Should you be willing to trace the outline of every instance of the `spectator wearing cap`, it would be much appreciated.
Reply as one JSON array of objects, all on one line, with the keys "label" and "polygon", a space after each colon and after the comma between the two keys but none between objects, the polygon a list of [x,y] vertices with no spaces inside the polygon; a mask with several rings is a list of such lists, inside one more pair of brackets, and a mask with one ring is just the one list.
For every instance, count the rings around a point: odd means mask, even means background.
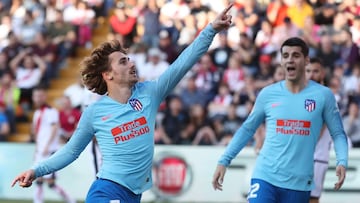
[{"label": "spectator wearing cap", "polygon": [[162,52],[159,48],[155,47],[154,48],[150,48],[148,51],[148,60],[143,67],[138,67],[138,71],[140,79],[144,81],[145,80],[154,80],[158,78],[169,66],[169,63],[165,60],[166,58],[166,54]]},{"label": "spectator wearing cap", "polygon": [[178,50],[177,44],[173,43],[172,40],[171,33],[170,31],[166,29],[162,29],[159,33],[159,49],[163,52],[167,54],[167,56],[166,61],[170,64],[175,61],[175,60],[178,56],[179,53]]}]

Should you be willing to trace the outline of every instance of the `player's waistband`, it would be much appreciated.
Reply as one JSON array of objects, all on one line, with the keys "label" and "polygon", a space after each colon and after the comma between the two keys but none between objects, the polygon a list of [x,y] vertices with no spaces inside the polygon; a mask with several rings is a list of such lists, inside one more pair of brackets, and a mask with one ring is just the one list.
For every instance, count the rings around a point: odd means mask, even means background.
[{"label": "player's waistband", "polygon": [[117,185],[129,193],[133,193],[132,194],[137,196],[137,194],[136,194],[128,188],[114,181],[108,179],[100,178],[97,177],[98,180],[102,180],[111,182]]}]

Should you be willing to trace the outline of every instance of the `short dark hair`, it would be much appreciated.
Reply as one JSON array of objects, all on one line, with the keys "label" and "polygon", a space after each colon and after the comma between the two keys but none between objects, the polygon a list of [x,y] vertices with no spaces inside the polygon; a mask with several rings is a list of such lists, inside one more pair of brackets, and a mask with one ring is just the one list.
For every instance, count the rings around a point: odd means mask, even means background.
[{"label": "short dark hair", "polygon": [[282,54],[283,48],[285,46],[296,46],[301,47],[301,51],[302,53],[305,57],[308,56],[309,52],[309,48],[305,41],[302,39],[298,37],[291,37],[284,41],[282,45],[281,44],[281,48],[280,50]]},{"label": "short dark hair", "polygon": [[323,62],[324,61],[320,58],[316,57],[311,57],[310,60],[310,64],[317,63],[321,65],[322,67],[324,65]]}]

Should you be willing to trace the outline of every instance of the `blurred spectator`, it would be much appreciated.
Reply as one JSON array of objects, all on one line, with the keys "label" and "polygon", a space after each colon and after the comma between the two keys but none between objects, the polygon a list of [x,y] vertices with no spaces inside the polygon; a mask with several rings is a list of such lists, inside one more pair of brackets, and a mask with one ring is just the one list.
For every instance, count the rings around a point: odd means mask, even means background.
[{"label": "blurred spectator", "polygon": [[219,139],[219,145],[227,145],[231,139],[232,139],[233,135],[236,131],[241,125],[243,121],[237,114],[236,108],[237,110],[237,105],[233,104],[230,104],[227,110],[227,114],[226,115],[222,121],[222,127],[223,125],[222,131],[220,135],[218,135]]},{"label": "blurred spectator", "polygon": [[35,37],[33,46],[30,46],[32,51],[30,54],[36,55],[40,57],[45,63],[46,65],[46,69],[45,73],[42,78],[42,80],[43,84],[49,86],[52,79],[57,77],[58,75],[58,70],[57,63],[55,63],[57,58],[57,49],[56,45],[52,44],[46,32],[38,32]]},{"label": "blurred spectator", "polygon": [[314,11],[313,9],[306,0],[296,0],[292,2],[292,5],[289,5],[288,9],[287,10],[287,15],[296,26],[297,27],[300,29],[304,28],[306,22],[305,21],[306,18],[309,17],[314,17]]},{"label": "blurred spectator", "polygon": [[2,102],[0,100],[0,142],[5,141],[7,141],[8,137],[9,135],[10,137],[10,126],[7,118],[5,113],[6,105]]},{"label": "blurred spectator", "polygon": [[10,70],[9,64],[9,60],[7,54],[5,52],[1,52],[0,50],[0,78],[2,74]]},{"label": "blurred spectator", "polygon": [[348,110],[346,115],[343,118],[344,128],[346,133],[350,139],[353,147],[359,148],[360,146],[360,125],[359,108],[359,104],[355,102],[350,102],[348,106]]},{"label": "blurred spectator", "polygon": [[204,12],[206,13],[210,11],[210,8],[205,4],[203,4],[201,0],[193,0],[189,2],[190,13],[191,15],[195,15],[200,12]]},{"label": "blurred spectator", "polygon": [[195,78],[195,82],[196,86],[206,93],[206,98],[202,98],[208,102],[213,99],[215,95],[217,92],[218,86],[221,79],[221,76],[217,68],[214,64],[209,53],[206,53],[201,57],[199,62],[197,63],[193,69]]},{"label": "blurred spectator", "polygon": [[360,15],[360,8],[357,4],[357,1],[355,0],[343,0],[338,6],[339,13],[340,12],[344,12],[345,16],[345,20],[346,20],[348,25],[352,25],[353,21],[355,17],[356,16]]},{"label": "blurred spectator", "polygon": [[176,96],[170,96],[168,99],[167,103],[167,107],[164,113],[164,116],[159,127],[163,137],[166,137],[169,143],[167,143],[163,141],[157,144],[180,144],[181,136],[181,135],[185,129],[189,122],[189,117],[188,112],[184,109],[183,104],[180,97]]},{"label": "blurred spectator", "polygon": [[256,59],[258,56],[257,48],[256,47],[253,41],[249,36],[244,33],[240,33],[240,37],[241,36],[239,45],[235,52],[242,60],[242,65],[248,70],[247,72],[252,75],[257,71],[257,64]]},{"label": "blurred spectator", "polygon": [[[179,37],[179,31],[182,27],[182,22],[184,21],[185,17],[189,15],[190,13],[190,9],[189,7],[184,0],[173,0],[171,1],[165,1],[164,5],[160,7],[160,13],[159,20],[163,28],[169,31],[169,35],[171,40],[171,43],[176,43]],[[173,63],[171,62],[169,61],[169,63]]]},{"label": "blurred spectator", "polygon": [[252,36],[257,33],[253,33],[251,29],[248,28],[245,24],[243,19],[241,15],[235,15],[234,18],[234,25],[230,27],[227,31],[228,41],[229,45],[233,50],[237,50],[239,47],[239,43],[241,47],[242,39],[243,38],[249,38],[250,42],[252,39],[248,36]]},{"label": "blurred spectator", "polygon": [[65,8],[64,9],[63,13],[65,22],[69,22],[76,27],[77,33],[77,44],[80,46],[87,48],[91,48],[92,46],[92,30],[95,23],[95,12],[89,7],[87,2],[81,1],[75,1],[74,4],[70,5]]},{"label": "blurred spectator", "polygon": [[273,0],[267,5],[266,12],[266,17],[274,28],[275,27],[282,25],[284,22],[285,17],[287,17],[287,6],[284,2],[284,0]]},{"label": "blurred spectator", "polygon": [[342,114],[343,116],[346,111],[346,106],[348,102],[348,98],[346,94],[343,91],[342,83],[340,78],[334,75],[329,81],[329,87],[333,93],[335,97],[335,99],[338,105],[340,112],[341,116]]},{"label": "blurred spectator", "polygon": [[19,107],[20,93],[20,89],[16,86],[14,74],[9,70],[7,70],[1,75],[0,82],[0,102],[5,105],[3,110],[6,115],[7,119],[9,123],[11,133],[15,133],[16,131],[16,117],[20,115],[21,113],[18,108]]},{"label": "blurred spectator", "polygon": [[339,47],[340,59],[341,59],[346,62],[345,63],[344,67],[345,69],[345,75],[349,75],[354,65],[357,61],[360,61],[360,57],[359,48],[352,40],[352,34],[347,28],[346,30],[342,30],[341,35],[341,43]]},{"label": "blurred spectator", "polygon": [[233,103],[238,106],[237,115],[241,118],[247,117],[248,112],[247,111],[246,104],[251,103],[253,103],[255,100],[258,92],[255,87],[255,84],[253,76],[247,76],[245,79],[245,86],[241,91],[237,92],[233,95]]},{"label": "blurred spectator", "polygon": [[343,89],[345,94],[350,96],[354,96],[360,93],[360,88],[359,90],[360,84],[360,62],[357,62],[352,69],[350,74],[347,76],[343,77],[344,86]]},{"label": "blurred spectator", "polygon": [[261,23],[261,27],[256,34],[254,42],[256,47],[258,48],[260,53],[263,54],[271,54],[277,52],[277,48],[273,40],[273,36],[274,30],[273,32],[273,27],[269,21],[265,19]]},{"label": "blurred spectator", "polygon": [[143,66],[137,67],[140,80],[154,80],[158,78],[169,66],[169,64],[166,60],[166,54],[164,53],[159,49],[155,47],[149,49],[148,52],[147,57],[148,55],[148,60]]},{"label": "blurred spectator", "polygon": [[337,6],[335,1],[325,1],[325,3],[320,1],[316,1],[316,2],[321,5],[317,5],[314,9],[315,23],[321,25],[331,26],[333,24],[335,15],[336,15],[337,11],[338,11]]},{"label": "blurred spectator", "polygon": [[309,47],[309,55],[310,57],[314,57],[316,55],[316,51],[319,47],[320,38],[321,30],[319,25],[315,24],[314,19],[312,16],[309,16],[304,19],[305,21],[304,27],[300,30],[299,36],[303,38],[308,45]]},{"label": "blurred spectator", "polygon": [[183,103],[184,108],[188,111],[192,105],[198,104],[204,108],[205,108],[207,104],[207,100],[203,98],[205,98],[207,97],[206,93],[203,89],[196,86],[196,78],[195,76],[191,76],[186,79],[185,86],[179,90],[179,95]]},{"label": "blurred spectator", "polygon": [[273,42],[278,51],[279,50],[282,43],[284,41],[288,38],[298,36],[300,31],[299,29],[292,21],[289,17],[286,17],[284,20],[284,24],[278,26],[274,28],[273,35]]},{"label": "blurred spectator", "polygon": [[[11,16],[7,15],[5,15],[1,17],[0,32],[0,51],[5,47],[7,46],[9,42],[7,38],[12,29],[12,27]],[[1,6],[1,2],[0,4]]]},{"label": "blurred spectator", "polygon": [[227,114],[227,110],[228,106],[232,103],[232,95],[227,84],[223,83],[222,83],[219,85],[218,92],[215,96],[209,103],[207,107],[208,107],[208,109],[207,113],[209,118],[211,119],[217,117],[223,118]]},{"label": "blurred spectator", "polygon": [[[33,115],[32,122],[32,133],[36,145],[35,147],[34,164],[38,163],[52,155],[60,147],[59,138],[59,115],[58,111],[54,108],[47,105],[47,96],[45,87],[38,86],[34,89],[33,100],[34,106],[36,110]],[[34,198],[34,202],[43,202],[44,197],[43,186],[44,182],[46,182],[52,190],[58,194],[68,203],[72,203],[76,202],[63,190],[63,188],[56,184],[56,178],[55,174],[49,174],[42,177],[37,178],[36,183]]]},{"label": "blurred spectator", "polygon": [[144,33],[142,37],[142,41],[149,47],[154,47],[158,46],[159,37],[158,34],[160,30],[161,26],[160,22],[159,21],[160,9],[157,4],[157,0],[148,0],[147,7],[142,11],[143,15],[143,21]]},{"label": "blurred spectator", "polygon": [[332,40],[330,35],[329,34],[325,34],[321,36],[320,42],[319,49],[317,49],[317,55],[315,55],[323,61],[323,64],[326,71],[326,76],[329,80],[330,75],[332,75],[334,69],[334,65],[337,60],[339,59],[340,55],[334,50]]},{"label": "blurred spectator", "polygon": [[167,29],[162,29],[159,33],[159,44],[158,46],[162,52],[166,53],[167,55],[166,61],[170,64],[177,58],[178,54],[179,54],[177,44],[172,42],[172,37],[170,31],[166,30]]},{"label": "blurred spectator", "polygon": [[[116,36],[117,34],[119,39],[120,38],[122,43],[125,47],[129,47],[130,45],[134,43],[134,38],[136,34],[136,18],[138,14],[137,10],[130,7],[123,2],[117,2],[116,6],[112,15],[111,15],[109,19],[110,25],[110,33]],[[118,37],[114,37],[112,38],[116,38]]]},{"label": "blurred spectator", "polygon": [[76,128],[79,121],[80,120],[81,112],[79,109],[72,107],[71,101],[69,97],[65,96],[64,96],[59,99],[59,117],[60,127],[59,125],[60,136],[63,142],[66,143],[71,137],[73,133]]},{"label": "blurred spectator", "polygon": [[222,82],[228,86],[231,93],[238,92],[244,88],[245,84],[245,78],[246,74],[248,74],[244,68],[243,69],[242,61],[240,57],[240,56],[234,54],[232,55],[231,55],[229,60],[228,67],[226,68],[224,73],[222,77]]},{"label": "blurred spectator", "polygon": [[46,70],[46,64],[44,60],[38,56],[31,54],[32,50],[29,48],[20,52],[16,57],[12,59],[10,63],[10,67],[14,74],[15,74],[17,86],[20,88],[21,93],[20,99],[20,103],[24,111],[28,112],[32,107],[32,92],[33,88],[40,84],[41,80]]},{"label": "blurred spectator", "polygon": [[218,45],[213,49],[210,52],[210,54],[215,65],[216,66],[218,67],[221,74],[223,74],[223,73],[228,66],[229,59],[231,55],[233,52],[232,48],[228,45],[227,34],[227,32],[223,32],[220,32],[217,36]]},{"label": "blurred spectator", "polygon": [[4,47],[2,51],[3,52],[7,55],[8,59],[12,59],[16,57],[20,52],[21,51],[24,49],[24,45],[19,41],[17,37],[14,33],[15,32],[10,32],[7,37],[8,41],[7,46]]},{"label": "blurred spectator", "polygon": [[331,25],[324,27],[327,28],[323,30],[323,34],[329,34],[331,37],[333,44],[334,50],[338,52],[339,50],[338,48],[342,41],[343,40],[341,34],[343,29],[349,29],[349,26],[346,20],[345,15],[343,12],[337,12],[334,19],[334,23]]},{"label": "blurred spectator", "polygon": [[246,28],[247,26],[250,30],[251,28],[251,35],[249,35],[252,40],[255,39],[255,35],[258,31],[260,28],[261,20],[263,19],[260,19],[261,13],[261,11],[259,7],[258,6],[258,2],[255,0],[245,0],[247,1],[243,1],[243,7],[240,8],[238,12],[238,15],[242,18],[245,25]]},{"label": "blurred spectator", "polygon": [[4,1],[0,1],[0,21],[2,21],[2,18],[7,15],[8,16],[9,16],[9,12],[11,4],[12,3],[11,0],[2,0]]},{"label": "blurred spectator", "polygon": [[285,71],[283,67],[282,68],[281,64],[275,64],[274,72],[273,75],[273,79],[274,83],[278,82],[285,79]]},{"label": "blurred spectator", "polygon": [[184,22],[184,27],[180,30],[179,37],[178,41],[177,42],[181,50],[185,49],[195,38],[198,33],[199,30],[197,28],[196,19],[195,15],[189,15],[185,17]]},{"label": "blurred spectator", "polygon": [[59,67],[62,67],[63,64],[66,59],[70,56],[74,56],[76,52],[76,32],[75,28],[71,23],[67,22],[64,21],[63,16],[62,10],[55,10],[55,18],[53,22],[49,22],[45,24],[45,29],[51,43],[55,45],[57,48],[56,54],[57,52],[56,63],[60,63]]},{"label": "blurred spectator", "polygon": [[205,126],[198,130],[192,143],[192,145],[217,145],[218,143],[215,132],[210,126]]},{"label": "blurred spectator", "polygon": [[272,58],[270,55],[262,54],[259,58],[259,66],[258,70],[255,74],[254,76],[255,82],[255,87],[257,90],[261,90],[264,87],[273,83],[273,73]]},{"label": "blurred spectator", "polygon": [[359,48],[360,44],[360,16],[356,16],[353,22],[352,26],[350,26],[350,31],[352,34],[352,40]]},{"label": "blurred spectator", "polygon": [[[208,140],[209,141],[213,141],[213,139],[206,139],[210,137],[202,134],[207,134],[210,136],[214,136],[216,137],[214,132],[209,133],[210,130],[212,130],[211,126],[212,122],[211,121],[207,116],[207,112],[205,108],[198,104],[194,104],[196,105],[191,106],[189,111],[189,115],[190,121],[185,131],[187,133],[186,138],[190,139],[192,144],[209,144]],[[194,142],[194,140],[196,136],[198,137],[196,142]],[[205,140],[201,138],[204,136]],[[200,132],[202,133],[197,133]]]},{"label": "blurred spectator", "polygon": [[35,43],[35,40],[36,34],[43,31],[42,28],[42,24],[35,21],[35,19],[32,11],[30,10],[26,10],[24,17],[21,21],[20,25],[19,26],[13,29],[15,33],[19,39],[22,44],[29,46]]}]

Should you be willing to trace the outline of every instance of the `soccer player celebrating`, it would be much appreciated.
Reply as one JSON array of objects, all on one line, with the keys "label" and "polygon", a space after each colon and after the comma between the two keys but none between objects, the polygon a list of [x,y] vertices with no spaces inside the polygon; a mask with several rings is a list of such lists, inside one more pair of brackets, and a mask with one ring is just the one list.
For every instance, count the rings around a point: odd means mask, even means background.
[{"label": "soccer player celebrating", "polygon": [[309,202],[310,192],[313,187],[313,162],[314,152],[323,124],[327,125],[333,140],[337,157],[336,173],[338,180],[335,184],[335,190],[340,189],[345,179],[348,156],[348,145],[341,118],[334,96],[330,89],[313,81],[305,79],[305,67],[309,64],[308,46],[301,38],[293,37],[284,41],[281,47],[281,64],[285,71],[286,79],[263,88],[257,98],[253,109],[248,118],[236,132],[219,161],[213,177],[212,185],[215,190],[222,190],[223,182],[226,168],[253,136],[257,128],[265,121],[266,125],[266,134],[263,146],[259,153],[251,180],[251,187],[247,198],[250,203],[270,203],[285,202],[300,203]]},{"label": "soccer player celebrating", "polygon": [[156,113],[161,102],[167,96],[201,56],[207,51],[216,33],[227,28],[231,25],[231,17],[228,13],[232,6],[232,3],[218,15],[179,56],[175,62],[155,81],[139,82],[134,63],[130,61],[125,51],[118,41],[105,42],[92,51],[91,55],[84,60],[81,74],[87,88],[101,95],[105,95],[85,109],[82,115],[77,128],[68,143],[52,156],[44,161],[19,175],[12,181],[12,187],[18,182],[21,187],[29,187],[35,179],[61,169],[73,162],[85,148],[95,135],[103,158],[101,167],[94,182],[90,188],[86,199],[86,203],[94,203],[116,201],[130,203],[140,203],[142,193],[152,187],[152,180],[151,173],[154,149],[154,132]]}]

